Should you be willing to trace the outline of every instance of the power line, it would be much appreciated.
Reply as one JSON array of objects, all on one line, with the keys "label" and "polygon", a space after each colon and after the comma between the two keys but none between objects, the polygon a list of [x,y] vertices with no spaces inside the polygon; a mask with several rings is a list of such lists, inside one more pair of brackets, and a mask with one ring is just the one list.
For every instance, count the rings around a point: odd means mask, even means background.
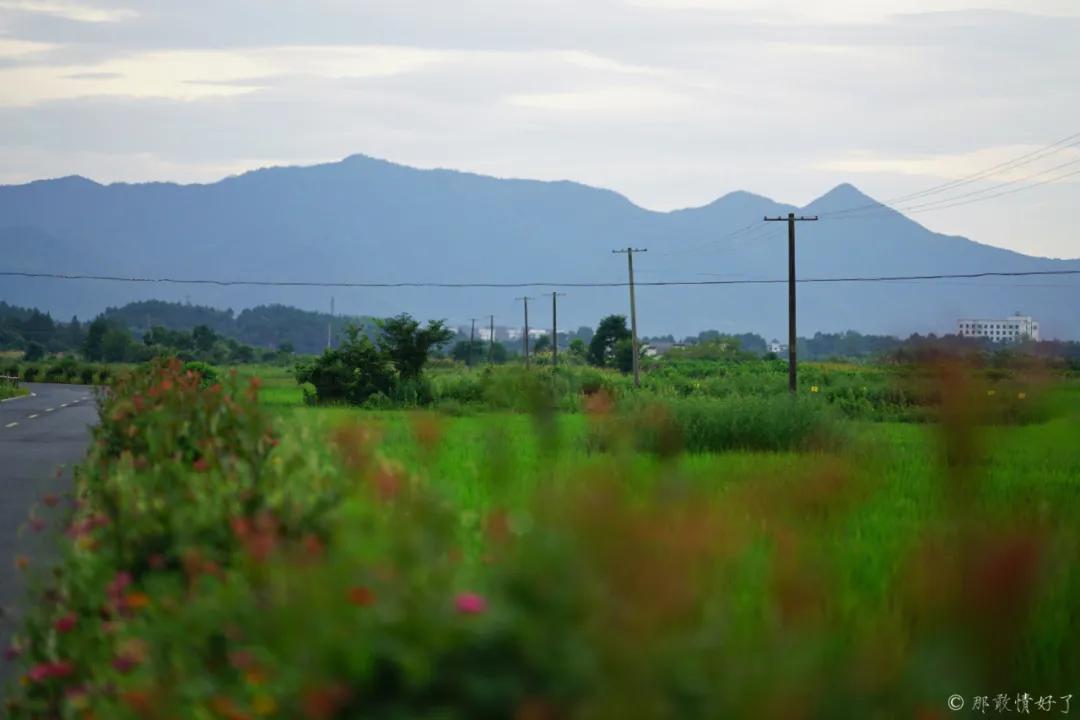
[{"label": "power line", "polygon": [[[482,282],[410,282],[388,283],[357,282],[185,279],[164,277],[156,278],[8,271],[0,271],[0,276],[70,280],[85,280],[119,282],[172,284],[196,284],[220,286],[384,288],[437,288],[460,289],[553,287],[609,288],[628,287],[630,283],[622,281],[595,282],[579,281],[561,282],[539,281],[504,283]],[[893,281],[953,279],[967,279],[989,277],[1015,277],[1080,275],[1080,269],[1073,270],[1021,271],[995,271],[892,276],[857,276],[798,278],[797,283],[887,282]],[[634,285],[653,287],[776,284],[787,283],[787,279],[751,279],[635,281]]]},{"label": "power line", "polygon": [[[854,217],[865,217],[877,212],[892,210],[905,213],[925,212],[959,206],[1018,192],[1072,177],[1080,173],[1071,173],[999,193],[993,191],[1073,165],[1080,160],[1075,160],[995,186],[903,207],[901,205],[962,187],[1002,172],[1024,166],[1071,148],[1080,147],[1080,131],[1050,144],[966,176],[901,196],[836,210],[820,213],[821,218],[848,220]],[[770,232],[758,232],[764,223],[759,221],[733,231],[729,233],[683,249],[666,252],[664,256],[680,255],[695,252],[737,236],[749,234],[744,240],[763,239],[770,236]],[[960,200],[974,196],[971,200]]]},{"label": "power line", "polygon": [[822,217],[858,212],[867,209],[879,209],[883,207],[907,202],[961,187],[1006,170],[1024,166],[1043,158],[1080,145],[1080,131],[1036,150],[963,177],[919,191],[887,199],[882,202],[875,202],[838,210],[822,213]]},{"label": "power line", "polygon": [[881,204],[861,213],[852,212],[839,217],[834,213],[822,214],[836,220],[844,220],[867,217],[875,211],[892,210],[903,213],[916,213],[944,209],[983,201],[1031,189],[1063,180],[1080,174],[1080,169],[1041,181],[1006,190],[1002,190],[1018,183],[1057,171],[1080,163],[1080,158],[1073,160],[1045,170],[993,186],[950,197],[913,205],[893,207]]}]

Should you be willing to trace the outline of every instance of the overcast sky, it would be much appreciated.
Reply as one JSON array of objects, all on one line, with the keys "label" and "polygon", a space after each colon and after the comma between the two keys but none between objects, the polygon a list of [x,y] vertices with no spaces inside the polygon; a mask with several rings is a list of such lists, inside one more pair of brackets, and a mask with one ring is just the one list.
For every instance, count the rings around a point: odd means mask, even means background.
[{"label": "overcast sky", "polygon": [[[575,180],[617,190],[644,207],[662,210],[703,204],[737,188],[802,205],[844,181],[883,201],[947,182],[1080,132],[1080,1],[1053,0],[408,0],[0,0],[0,183],[79,174],[101,181],[211,181],[262,165],[323,163],[358,152],[420,167],[447,167],[503,176]],[[1019,192],[941,210],[923,206],[910,214],[933,229],[1037,255],[1080,258],[1080,235],[1074,230],[1080,175]],[[957,197],[997,184],[1003,193],[1080,170],[1080,144],[1008,172],[927,199]]]}]

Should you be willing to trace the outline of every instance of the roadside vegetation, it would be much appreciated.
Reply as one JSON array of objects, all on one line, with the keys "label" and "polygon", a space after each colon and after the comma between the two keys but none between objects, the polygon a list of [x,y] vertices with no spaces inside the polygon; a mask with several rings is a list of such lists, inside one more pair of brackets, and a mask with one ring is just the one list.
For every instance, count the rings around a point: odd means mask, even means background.
[{"label": "roadside vegetation", "polygon": [[[1059,377],[1031,393],[1063,393],[1058,409],[1027,424],[1004,424],[992,412],[991,380],[963,365],[938,366],[937,424],[847,421],[842,439],[823,436],[816,417],[834,416],[821,392],[801,399],[736,396],[639,403],[601,388],[582,394],[578,413],[558,413],[551,394],[522,387],[530,412],[487,412],[468,416],[262,403],[263,383],[226,372],[212,383],[175,360],[123,373],[101,401],[101,423],[71,499],[44,497],[30,524],[65,528],[57,571],[37,573],[32,607],[8,651],[21,671],[7,698],[10,717],[156,717],[164,707],[182,717],[792,717],[870,717],[884,707],[897,716],[933,715],[950,694],[991,694],[1006,677],[1010,686],[1057,692],[1080,674],[1078,661],[1080,514],[1077,385]],[[716,446],[770,449],[697,453]],[[738,418],[726,425],[712,403]]]}]

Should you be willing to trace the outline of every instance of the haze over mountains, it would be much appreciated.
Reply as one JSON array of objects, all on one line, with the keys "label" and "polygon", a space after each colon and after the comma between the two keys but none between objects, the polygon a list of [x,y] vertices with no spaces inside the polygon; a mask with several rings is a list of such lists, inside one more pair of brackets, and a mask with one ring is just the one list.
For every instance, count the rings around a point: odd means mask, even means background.
[{"label": "haze over mountains", "polygon": [[[379,282],[616,282],[626,280],[625,256],[610,254],[617,246],[649,248],[635,259],[638,281],[785,278],[787,234],[782,224],[731,235],[767,215],[823,214],[874,203],[850,184],[838,186],[802,209],[744,192],[730,193],[703,207],[664,213],[642,209],[615,192],[572,183],[500,179],[446,170],[418,170],[360,155],[327,165],[262,169],[201,186],[164,183],[101,185],[77,176],[0,188],[0,270],[236,280]],[[1080,315],[1076,312],[1080,277],[1065,276],[912,282],[806,284],[799,287],[799,335],[850,329],[899,335],[953,331],[957,317],[998,317],[1021,311],[1040,320],[1044,338],[1080,339]],[[540,296],[557,285],[523,289],[231,287],[67,281],[0,277],[0,300],[47,309],[58,317],[91,316],[108,306],[151,297],[237,309],[275,302],[324,311],[334,295],[339,313],[385,316],[406,310],[421,318],[440,317],[457,324],[494,313],[498,324],[520,324],[520,295]],[[958,237],[935,234],[893,210],[879,210],[800,224],[798,266],[801,278],[1080,269],[1080,261],[1030,257]],[[786,335],[786,286],[781,284],[639,288],[639,327],[643,334],[689,334],[711,328],[727,332],[754,331],[773,338]],[[626,288],[569,288],[560,302],[560,326],[594,325],[603,314],[628,312]],[[549,305],[538,300],[530,318],[534,327],[550,324]]]}]

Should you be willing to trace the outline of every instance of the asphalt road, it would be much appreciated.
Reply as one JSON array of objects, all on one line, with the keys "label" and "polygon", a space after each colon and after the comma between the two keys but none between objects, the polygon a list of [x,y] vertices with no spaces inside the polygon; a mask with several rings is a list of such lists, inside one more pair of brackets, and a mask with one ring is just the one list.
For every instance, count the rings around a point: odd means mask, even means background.
[{"label": "asphalt road", "polygon": [[[34,394],[0,402],[0,609],[3,621],[0,625],[0,648],[7,648],[12,630],[17,626],[21,606],[25,605],[26,580],[33,575],[34,568],[41,569],[53,555],[60,519],[65,516],[70,506],[66,496],[57,507],[49,509],[41,501],[46,494],[62,495],[71,489],[71,467],[84,457],[90,438],[89,427],[98,419],[93,389],[88,386],[27,383],[23,386]],[[0,659],[0,695],[12,672],[11,664]],[[46,524],[37,531],[27,523],[31,509]],[[17,567],[17,560],[21,555],[29,560],[28,574]]]}]

